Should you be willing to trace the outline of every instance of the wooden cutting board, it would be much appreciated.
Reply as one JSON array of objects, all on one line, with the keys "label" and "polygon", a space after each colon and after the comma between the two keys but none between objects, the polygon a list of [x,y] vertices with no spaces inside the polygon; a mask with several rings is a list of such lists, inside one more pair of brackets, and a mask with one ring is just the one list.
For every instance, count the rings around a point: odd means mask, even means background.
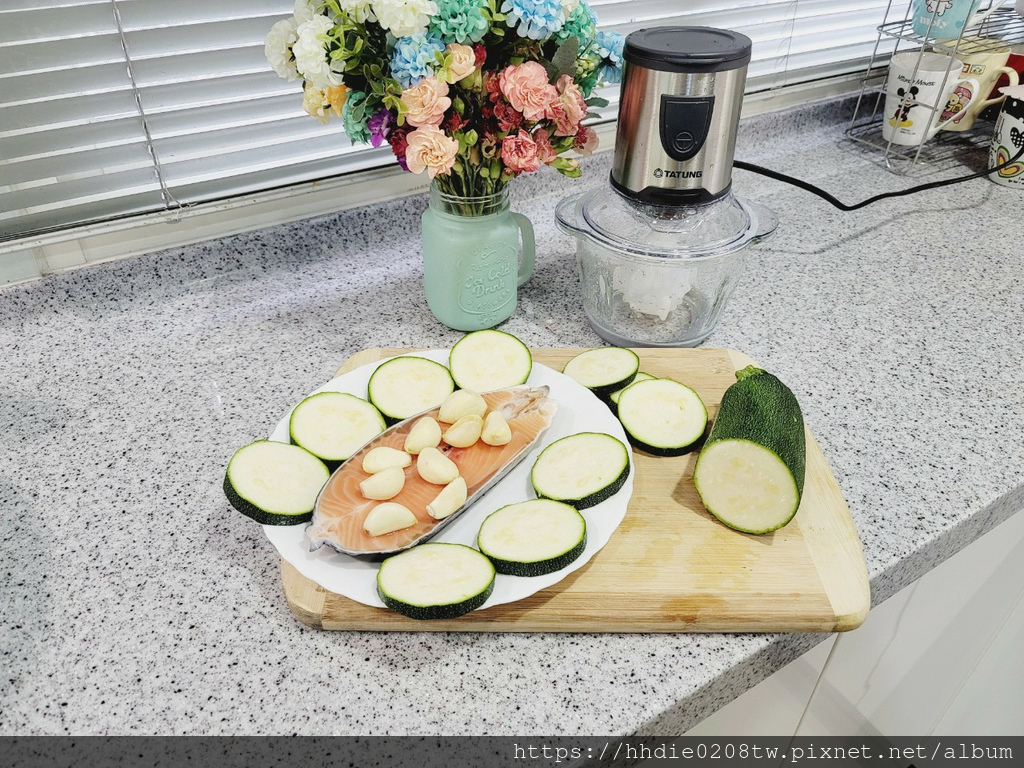
[{"label": "wooden cutting board", "polygon": [[[851,630],[862,623],[870,607],[868,579],[860,542],[838,485],[817,443],[808,429],[805,489],[795,520],[779,531],[757,537],[727,529],[704,510],[691,480],[697,453],[675,458],[658,458],[634,450],[636,473],[634,490],[625,518],[606,546],[587,564],[557,584],[526,599],[444,621],[414,621],[382,608],[365,606],[323,589],[282,560],[283,587],[289,606],[299,620],[312,627],[333,630],[515,632],[826,632]],[[638,349],[642,370],[658,377],[672,377],[694,388],[703,399],[713,420],[725,390],[735,381],[734,372],[754,361],[731,349]],[[533,358],[559,371],[579,349],[536,349]],[[350,357],[338,373],[409,350],[369,349]]]}]

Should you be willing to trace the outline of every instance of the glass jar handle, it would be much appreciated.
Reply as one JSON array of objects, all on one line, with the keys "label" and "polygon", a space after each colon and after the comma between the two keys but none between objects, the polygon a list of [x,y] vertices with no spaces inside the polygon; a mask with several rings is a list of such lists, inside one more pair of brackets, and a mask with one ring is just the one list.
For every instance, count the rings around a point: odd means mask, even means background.
[{"label": "glass jar handle", "polygon": [[518,274],[518,286],[524,285],[533,275],[535,263],[535,236],[531,221],[525,215],[517,213],[511,213],[520,230],[522,241],[522,260]]}]

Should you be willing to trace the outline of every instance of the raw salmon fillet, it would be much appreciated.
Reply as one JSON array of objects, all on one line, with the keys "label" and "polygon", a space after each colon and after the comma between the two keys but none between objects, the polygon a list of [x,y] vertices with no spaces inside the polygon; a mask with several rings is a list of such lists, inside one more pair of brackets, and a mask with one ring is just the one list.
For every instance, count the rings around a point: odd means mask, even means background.
[{"label": "raw salmon fillet", "polygon": [[[430,516],[426,507],[444,487],[424,481],[418,474],[415,461],[405,469],[406,481],[403,490],[391,500],[408,508],[418,518],[415,525],[387,534],[372,537],[363,530],[363,523],[372,508],[382,502],[364,498],[358,485],[370,475],[361,469],[363,457],[371,449],[384,445],[403,451],[406,438],[414,423],[425,415],[437,419],[439,408],[435,408],[397,424],[372,440],[336,470],[321,491],[307,535],[314,550],[325,544],[348,554],[381,555],[407,548],[458,514],[439,521]],[[489,410],[501,410],[508,423],[513,437],[505,446],[490,446],[480,441],[467,448],[454,448],[442,442],[439,449],[456,464],[467,485],[467,507],[492,484],[521,460],[550,424],[556,411],[556,403],[547,397],[548,387],[519,386],[483,394]]]}]

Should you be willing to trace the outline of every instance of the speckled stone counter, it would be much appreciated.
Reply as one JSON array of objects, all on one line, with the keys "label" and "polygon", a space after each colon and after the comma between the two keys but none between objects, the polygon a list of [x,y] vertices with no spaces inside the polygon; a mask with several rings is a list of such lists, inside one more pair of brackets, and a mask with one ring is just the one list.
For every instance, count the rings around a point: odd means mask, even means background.
[{"label": "speckled stone counter", "polygon": [[[433,321],[422,295],[418,238],[423,196],[62,274],[0,290],[0,665],[0,732],[7,734],[581,734],[680,733],[823,639],[807,635],[559,635],[326,633],[306,629],[291,616],[281,593],[278,556],[258,526],[229,508],[220,486],[232,450],[267,433],[290,406],[327,379],[348,356],[365,346],[448,346],[460,336]],[[710,345],[742,349],[791,384],[839,480],[862,538],[876,605],[1024,506],[1024,401],[1020,384],[1024,303],[1021,195],[982,179],[844,214],[798,189],[736,171],[737,191],[774,207],[782,222],[776,239],[756,251]],[[548,173],[516,184],[513,204],[537,225],[538,267],[506,329],[535,346],[599,345],[581,313],[572,241],[555,230],[550,210],[568,192],[604,182],[611,158],[595,157],[578,183]],[[736,155],[820,183],[850,201],[906,184],[842,141],[843,107],[832,106],[745,120]]]}]

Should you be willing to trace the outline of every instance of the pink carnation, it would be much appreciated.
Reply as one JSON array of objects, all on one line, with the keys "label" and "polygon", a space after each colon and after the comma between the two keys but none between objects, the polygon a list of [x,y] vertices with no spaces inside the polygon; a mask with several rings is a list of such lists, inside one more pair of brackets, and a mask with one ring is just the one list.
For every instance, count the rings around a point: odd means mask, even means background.
[{"label": "pink carnation", "polygon": [[445,175],[453,168],[460,144],[436,127],[428,125],[420,127],[408,134],[405,158],[409,171],[418,175],[425,169],[432,180],[438,173]]},{"label": "pink carnation", "polygon": [[517,173],[524,172],[533,172],[539,169],[541,162],[538,156],[538,145],[528,133],[521,129],[515,136],[509,135],[502,141],[502,159],[506,167]]},{"label": "pink carnation", "polygon": [[517,110],[523,113],[527,120],[534,121],[542,119],[549,105],[560,97],[555,87],[548,82],[547,72],[541,64],[535,61],[528,61],[516,66],[508,66],[499,74],[499,88],[506,100]]},{"label": "pink carnation", "polygon": [[554,122],[556,127],[555,134],[559,136],[575,136],[579,128],[580,123],[586,114],[586,105],[579,88],[569,75],[563,75],[556,81],[556,98],[550,102],[546,108],[544,116]]},{"label": "pink carnation", "polygon": [[599,139],[595,130],[588,126],[580,126],[574,140],[573,148],[581,155],[586,156],[591,156],[596,149],[599,143]]},{"label": "pink carnation", "polygon": [[550,142],[550,135],[547,130],[540,128],[533,133],[533,139],[537,147],[537,155],[540,162],[547,164],[556,159],[557,154]]},{"label": "pink carnation", "polygon": [[441,122],[445,112],[451,105],[451,99],[447,97],[449,88],[447,83],[432,76],[420,80],[416,86],[403,91],[401,99],[408,109],[405,118],[410,125],[417,126],[438,126]]}]

